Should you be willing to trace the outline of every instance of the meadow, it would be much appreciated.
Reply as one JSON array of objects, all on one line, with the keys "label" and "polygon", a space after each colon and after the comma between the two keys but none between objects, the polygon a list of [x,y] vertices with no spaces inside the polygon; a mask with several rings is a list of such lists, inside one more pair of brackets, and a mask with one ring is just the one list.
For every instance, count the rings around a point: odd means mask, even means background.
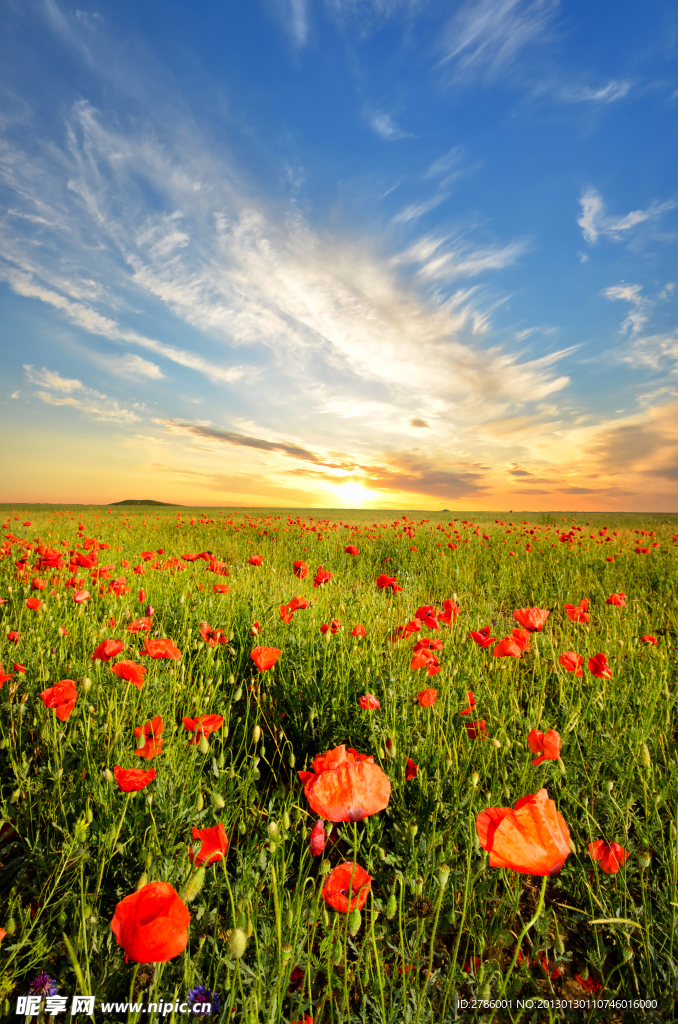
[{"label": "meadow", "polygon": [[678,991],[678,757],[676,747],[678,516],[662,515],[345,512],[135,507],[3,507],[0,577],[0,1013],[15,1020],[19,997],[38,995],[34,1019],[66,1020],[54,998],[95,995],[94,1019],[180,1020],[183,1006],[209,1006],[209,1020],[256,1024],[419,1024],[458,1021],[673,1021]]}]

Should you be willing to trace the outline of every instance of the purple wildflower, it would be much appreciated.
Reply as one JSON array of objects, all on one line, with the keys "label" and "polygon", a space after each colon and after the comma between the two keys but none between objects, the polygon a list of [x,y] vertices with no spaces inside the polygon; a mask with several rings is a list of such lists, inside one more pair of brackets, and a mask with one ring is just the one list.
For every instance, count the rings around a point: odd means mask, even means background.
[{"label": "purple wildflower", "polygon": [[50,996],[56,995],[57,991],[57,982],[45,972],[40,972],[30,984],[29,989],[29,995]]},{"label": "purple wildflower", "polygon": [[212,992],[207,986],[200,985],[188,992],[188,1000],[191,1008],[191,1012],[195,1012],[192,1008],[198,1004],[210,1004],[210,1010],[200,1009],[199,1013],[203,1014],[207,1013],[211,1016],[219,1011],[221,1005],[221,1001],[219,995]]}]

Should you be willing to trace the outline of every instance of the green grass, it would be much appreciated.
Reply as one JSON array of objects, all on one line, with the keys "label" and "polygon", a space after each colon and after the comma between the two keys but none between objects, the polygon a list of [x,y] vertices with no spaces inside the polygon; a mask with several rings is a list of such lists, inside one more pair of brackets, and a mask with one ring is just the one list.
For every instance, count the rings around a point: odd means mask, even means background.
[{"label": "green grass", "polygon": [[[222,996],[221,1021],[320,1022],[436,1022],[493,1018],[493,1010],[461,1010],[458,1000],[506,998],[514,1004],[494,1020],[673,1020],[678,980],[678,910],[676,713],[678,516],[535,514],[524,529],[525,513],[407,513],[415,535],[396,540],[395,512],[293,511],[261,510],[181,509],[182,528],[175,509],[30,509],[30,528],[11,517],[0,570],[0,658],[7,673],[15,660],[27,667],[0,689],[1,819],[8,824],[0,849],[0,1005],[8,1016],[39,970],[56,977],[61,994],[80,992],[75,969],[97,1000],[183,998],[201,983]],[[355,858],[374,878],[358,931],[320,899],[323,857],[310,857],[308,837],[314,821],[296,774],[317,754],[342,743],[375,757],[392,782],[387,811],[338,828],[338,841],[324,850],[331,865]],[[225,862],[208,867],[204,886],[191,902],[190,945],[175,961],[135,971],[109,931],[116,903],[146,880],[168,881],[181,893],[192,874],[188,854],[192,827],[204,828],[223,821],[230,843]],[[547,881],[543,911],[525,936],[523,964],[506,977],[520,931],[535,915],[542,879],[490,867],[476,837],[475,816],[487,806],[508,806],[544,786],[556,802],[576,846],[558,877]],[[132,587],[125,596],[100,595],[87,570],[77,570],[93,598],[80,608],[73,603],[68,571],[16,574],[23,542],[39,539],[67,555],[78,544],[86,536],[111,545],[98,556]],[[128,685],[90,657],[101,639],[117,636],[127,644],[123,657],[136,659],[144,639],[125,630],[149,602],[155,609],[151,636],[172,637],[183,653],[180,663],[150,660],[143,690]],[[442,637],[441,672],[432,679],[409,669],[413,640],[392,643],[389,636],[423,604],[441,605],[451,597],[462,607],[454,626],[417,634]],[[468,639],[469,630],[494,623],[493,636],[510,634],[515,607],[548,607],[552,614],[521,660],[495,658]],[[228,564],[228,578],[208,572],[204,561],[133,575],[142,550],[152,548],[174,557],[207,549]],[[157,715],[165,721],[164,750],[153,762],[136,758],[132,728]],[[587,972],[604,987],[603,998],[656,1000],[655,1011],[598,1009],[573,975]],[[39,693],[64,678],[75,680],[80,697],[66,723],[44,708]],[[224,728],[210,736],[208,752],[189,745],[180,718],[209,712],[224,716]],[[605,875],[590,858],[587,844],[599,838],[620,843],[632,854],[617,875]],[[115,766],[140,767],[157,769],[157,779],[137,795],[126,796],[103,774]],[[561,733],[561,759],[535,767],[525,740],[532,727]],[[470,689],[476,696],[474,718],[486,720],[487,739],[471,741],[460,716]],[[282,649],[276,668],[259,676],[248,654],[258,643]],[[538,996],[583,1002],[581,1009],[520,1010],[516,1001]],[[600,651],[608,655],[613,678],[599,681],[586,670],[587,658]],[[585,655],[584,677],[577,680],[557,663],[565,649]],[[199,637],[202,620],[227,632],[229,644],[210,649]],[[279,606],[299,594],[311,601],[287,626],[280,621]],[[242,959],[232,958],[225,933],[240,926],[250,935]],[[570,623],[562,606],[589,598],[590,623]],[[374,581],[382,571],[395,576],[403,592],[379,591]],[[575,546],[557,541],[554,529],[583,526]],[[416,693],[430,685],[439,691],[434,707],[419,708]],[[357,699],[368,691],[380,698],[381,711],[360,711]],[[319,564],[334,574],[331,582],[316,590],[312,579]],[[543,956],[559,965],[560,977],[551,981],[537,961]],[[311,569],[305,582],[295,579],[291,564],[301,557]],[[325,638],[318,627],[337,618],[344,628]],[[627,608],[605,605],[612,592],[626,592]],[[54,580],[41,592],[29,590],[35,575]],[[416,779],[404,780],[407,757],[420,767]],[[37,614],[24,605],[34,592],[44,603]],[[638,542],[660,544],[646,555],[633,553]],[[368,629],[360,642],[350,635],[357,621]],[[312,515],[323,532],[300,532]],[[446,888],[438,880],[442,863],[451,867]],[[252,552],[265,556],[259,568],[246,563]],[[228,595],[211,593],[219,581],[231,586]],[[342,550],[350,542],[361,548],[355,559]],[[655,648],[639,641],[645,633],[659,638]],[[9,629],[21,632],[18,645],[5,638]],[[273,821],[281,832],[274,844],[268,834]]]}]

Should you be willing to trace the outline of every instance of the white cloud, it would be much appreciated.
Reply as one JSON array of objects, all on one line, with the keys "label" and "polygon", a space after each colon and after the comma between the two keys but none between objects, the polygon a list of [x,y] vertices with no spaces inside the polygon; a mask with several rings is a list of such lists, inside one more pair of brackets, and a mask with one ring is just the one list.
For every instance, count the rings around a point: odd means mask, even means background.
[{"label": "white cloud", "polygon": [[642,286],[638,285],[618,285],[606,289],[603,294],[611,300],[620,300],[629,303],[632,307],[622,324],[622,331],[632,336],[637,334],[641,331],[648,319],[648,311],[652,303],[641,294]]},{"label": "white cloud", "polygon": [[164,378],[164,374],[156,364],[144,359],[138,355],[128,353],[115,361],[114,365],[119,373],[123,376],[138,380],[159,380]]},{"label": "white cloud", "polygon": [[662,214],[676,207],[677,203],[673,200],[652,203],[646,210],[635,210],[622,217],[607,216],[602,196],[594,189],[590,187],[581,194],[580,203],[583,212],[578,220],[585,240],[593,245],[601,235],[616,240],[622,240],[624,234],[640,224],[658,219]]},{"label": "white cloud", "polygon": [[290,6],[290,23],[293,36],[298,45],[302,46],[306,43],[308,34],[308,14],[306,0],[289,0]]},{"label": "white cloud", "polygon": [[456,78],[484,77],[490,80],[515,61],[520,51],[543,36],[558,6],[559,0],[467,0],[449,23],[445,34],[443,62],[453,64]]},{"label": "white cloud", "polygon": [[368,110],[367,114],[370,125],[377,135],[384,140],[389,141],[406,138],[414,138],[415,136],[402,130],[394,121],[391,115],[382,111],[376,110]]},{"label": "white cloud", "polygon": [[445,237],[424,236],[392,262],[399,264],[419,264],[417,275],[423,279],[440,280],[450,280],[465,276],[476,276],[490,270],[499,270],[513,264],[528,249],[528,243],[524,240],[515,241],[502,246],[493,244],[475,248],[455,238]]},{"label": "white cloud", "polygon": [[412,204],[406,207],[392,218],[393,223],[406,223],[412,220],[417,219],[438,206],[448,198],[448,194],[439,194],[430,199],[417,204]]},{"label": "white cloud", "polygon": [[632,89],[633,82],[626,80],[610,80],[606,85],[596,89],[586,86],[572,86],[561,89],[558,94],[559,98],[565,102],[582,102],[606,104],[615,102],[626,97]]},{"label": "white cloud", "polygon": [[141,417],[132,411],[121,407],[116,400],[85,386],[80,380],[64,378],[57,372],[44,368],[37,370],[30,365],[25,365],[26,380],[44,390],[35,391],[35,396],[44,403],[56,407],[69,407],[77,409],[97,421],[117,423],[123,425],[140,421]]}]

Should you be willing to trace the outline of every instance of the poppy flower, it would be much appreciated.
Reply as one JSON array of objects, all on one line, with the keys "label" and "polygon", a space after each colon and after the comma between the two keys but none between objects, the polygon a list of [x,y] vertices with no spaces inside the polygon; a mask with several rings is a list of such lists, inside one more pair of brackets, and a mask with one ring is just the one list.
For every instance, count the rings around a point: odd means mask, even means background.
[{"label": "poppy flower", "polygon": [[124,660],[117,663],[111,667],[111,671],[120,678],[132,683],[140,690],[142,689],[146,669],[136,662],[129,660]]},{"label": "poppy flower", "polygon": [[614,593],[609,596],[606,600],[606,604],[618,607],[626,607],[626,593]]},{"label": "poppy flower", "polygon": [[164,963],[181,953],[188,943],[188,929],[190,922],[190,915],[187,908],[175,890],[168,882],[153,881],[118,902],[111,924],[111,929],[117,942],[123,949],[127,957],[138,963]]},{"label": "poppy flower", "polygon": [[293,570],[296,577],[302,580],[307,577],[309,570],[307,564],[300,560],[293,563]]},{"label": "poppy flower", "polygon": [[147,655],[154,659],[168,658],[177,661],[181,659],[181,652],[171,639],[167,638],[163,638],[153,639],[145,638],[144,643],[143,654]]},{"label": "poppy flower", "polygon": [[230,587],[224,584],[215,584],[213,587],[213,593],[217,593],[222,594],[230,592]]},{"label": "poppy flower", "polygon": [[397,585],[395,577],[391,577],[385,574],[382,574],[376,578],[376,585],[381,589],[391,589],[393,593],[400,591],[404,588]]},{"label": "poppy flower", "polygon": [[443,601],[443,611],[435,613],[438,622],[451,626],[455,622],[456,616],[461,610],[455,602],[449,599]]},{"label": "poppy flower", "polygon": [[280,613],[280,617],[284,624],[288,624],[292,621],[293,615],[293,611],[288,604],[282,604],[279,609]]},{"label": "poppy flower", "polygon": [[583,672],[581,666],[584,660],[583,656],[579,655],[572,651],[566,651],[559,656],[559,663],[566,671],[574,673],[576,677],[583,677]]},{"label": "poppy flower", "polygon": [[25,603],[26,606],[29,610],[38,611],[42,604],[39,598],[28,598]]},{"label": "poppy flower", "polygon": [[38,577],[34,577],[31,584],[32,589],[37,590],[42,590],[46,588],[47,584],[47,580],[42,579]]},{"label": "poppy flower", "polygon": [[333,869],[328,876],[321,894],[327,903],[337,911],[346,913],[362,909],[367,899],[371,886],[371,876],[360,866],[351,862],[344,862]]},{"label": "poppy flower", "polygon": [[587,611],[588,605],[589,604],[588,599],[585,598],[580,601],[578,605],[566,604],[564,605],[564,609],[569,620],[575,622],[579,622],[584,623],[588,622],[590,617]]},{"label": "poppy flower", "polygon": [[221,822],[214,826],[199,831],[195,826],[192,831],[192,839],[201,840],[202,844],[195,853],[191,843],[189,858],[192,863],[200,864],[205,863],[210,864],[222,860],[228,848],[228,839],[223,825]]},{"label": "poppy flower", "polygon": [[289,607],[293,613],[298,610],[305,610],[308,606],[309,603],[307,599],[303,597],[294,597],[289,604]]},{"label": "poppy flower", "polygon": [[471,714],[476,704],[473,691],[468,691],[467,695],[469,707],[461,711],[460,714],[463,716]]},{"label": "poppy flower", "polygon": [[380,701],[372,694],[367,693],[359,698],[359,705],[362,710],[373,710],[380,709]]},{"label": "poppy flower", "polygon": [[441,671],[439,663],[435,654],[426,648],[421,648],[415,652],[410,665],[410,670],[416,670],[425,667],[427,668],[427,674],[430,676],[434,675]]},{"label": "poppy flower", "polygon": [[152,768],[148,770],[138,769],[124,769],[119,766],[114,766],[114,773],[117,783],[121,791],[126,792],[138,791],[144,788],[156,778],[156,771]]},{"label": "poppy flower", "polygon": [[77,698],[77,692],[75,684],[72,680],[64,680],[59,683],[43,691],[40,696],[46,709],[54,708],[56,716],[59,720],[64,721],[68,719],[75,705]]},{"label": "poppy flower", "polygon": [[23,665],[16,662],[13,663],[13,668],[15,672],[24,673],[26,672],[26,667]]},{"label": "poppy flower", "polygon": [[255,566],[258,566],[262,564],[264,560],[263,556],[259,555],[251,555],[248,559],[248,563]]},{"label": "poppy flower", "polygon": [[408,757],[406,762],[405,775],[405,779],[408,780],[415,778],[418,772],[418,765],[412,760]]},{"label": "poppy flower", "polygon": [[545,760],[558,760],[560,756],[561,741],[559,733],[553,729],[549,729],[546,734],[533,728],[528,735],[527,740],[528,745],[531,751],[540,755],[531,763],[535,766],[540,764]]},{"label": "poppy flower", "polygon": [[355,558],[359,553],[359,549],[354,545],[348,545],[344,547],[344,552],[351,555]]},{"label": "poppy flower", "polygon": [[85,602],[90,599],[91,595],[87,590],[78,590],[74,591],[73,598],[75,603],[81,604]]},{"label": "poppy flower", "polygon": [[249,632],[249,635],[253,637],[258,635],[259,629],[261,628],[261,624],[257,621],[255,621],[252,627]]},{"label": "poppy flower", "polygon": [[127,626],[127,631],[135,634],[144,631],[148,631],[151,629],[152,623],[151,617],[145,616],[139,619],[135,619]]},{"label": "poppy flower", "polygon": [[142,736],[159,737],[164,733],[164,724],[161,716],[156,716],[151,720],[146,721],[143,726],[134,727],[133,733],[138,739]]},{"label": "poppy flower", "polygon": [[324,820],[319,818],[311,831],[309,843],[310,852],[312,856],[318,856],[324,851],[326,840],[324,825]]},{"label": "poppy flower", "polygon": [[598,678],[612,678],[612,668],[608,665],[606,655],[603,653],[599,653],[589,659],[588,664],[588,668],[591,673]]},{"label": "poppy flower", "polygon": [[153,758],[161,753],[164,740],[161,738],[157,739],[152,735],[144,735],[144,745],[135,750],[135,756],[140,756],[148,760]]},{"label": "poppy flower", "polygon": [[558,874],[570,852],[570,835],[568,827],[545,789],[540,789],[536,794],[524,796],[516,802],[515,809],[491,807],[479,814],[476,820],[476,829],[482,848],[489,852],[489,866],[494,867],[505,867],[521,873],[541,876]]},{"label": "poppy flower", "polygon": [[601,983],[597,981],[591,976],[585,979],[581,978],[581,974],[575,974],[574,977],[577,982],[587,991],[591,993],[596,997],[603,991],[603,987]]},{"label": "poppy flower", "polygon": [[431,688],[418,692],[418,702],[421,707],[429,707],[436,703],[437,699],[437,689]]},{"label": "poppy flower", "polygon": [[319,587],[327,582],[332,579],[332,575],[329,571],[322,568],[320,565],[317,570],[316,575],[314,579],[314,586],[315,588]]},{"label": "poppy flower", "polygon": [[526,630],[520,629],[512,629],[512,638],[518,645],[522,651],[529,651],[529,634]]},{"label": "poppy flower", "polygon": [[513,616],[519,623],[522,626],[530,632],[540,631],[549,615],[550,611],[546,609],[534,608],[523,608],[514,610]]},{"label": "poppy flower", "polygon": [[464,724],[468,737],[473,740],[486,737],[486,720],[479,720],[481,721],[476,721],[465,723]]},{"label": "poppy flower", "polygon": [[224,720],[222,716],[214,714],[198,716],[193,719],[186,717],[181,717],[185,730],[196,733],[196,737],[188,742],[194,744],[200,741],[196,738],[203,736],[207,737],[213,732],[219,730],[223,724]]},{"label": "poppy flower", "polygon": [[497,643],[497,639],[491,636],[491,628],[488,626],[476,631],[472,631],[468,634],[478,646],[482,648],[487,648],[493,644]]},{"label": "poppy flower", "polygon": [[657,646],[658,642],[657,638],[651,635],[644,635],[639,639],[645,644],[652,646]]},{"label": "poppy flower", "polygon": [[359,754],[353,749],[342,745],[314,758],[312,772],[303,771],[297,774],[304,785],[304,792],[312,811],[333,822],[361,820],[384,809],[389,803],[391,788],[389,779],[379,766],[375,764],[372,756]]},{"label": "poppy flower", "polygon": [[494,657],[509,657],[520,658],[522,652],[522,648],[513,637],[506,637],[497,643],[492,652]]},{"label": "poppy flower", "polygon": [[437,614],[432,606],[421,606],[415,613],[415,618],[421,621],[429,628],[437,630],[439,626],[437,618]]},{"label": "poppy flower", "polygon": [[363,638],[366,634],[366,630],[365,626],[361,623],[357,623],[351,632],[351,635],[359,638]]},{"label": "poppy flower", "polygon": [[7,633],[7,640],[10,642],[18,643],[20,637],[20,633],[16,631],[11,631]]},{"label": "poppy flower", "polygon": [[413,620],[405,625],[399,625],[396,629],[395,633],[390,638],[392,642],[402,639],[407,639],[412,634],[421,631],[421,625],[417,620]]},{"label": "poppy flower", "polygon": [[416,642],[412,649],[414,654],[415,653],[420,650],[427,649],[431,651],[443,650],[443,641],[439,638],[434,638],[424,637]]},{"label": "poppy flower", "polygon": [[614,874],[618,873],[620,865],[623,865],[630,854],[619,844],[613,841],[610,845],[601,839],[588,845],[589,852],[593,859],[599,862],[601,870],[607,874]]},{"label": "poppy flower", "polygon": [[201,622],[199,632],[202,638],[210,647],[214,647],[218,645],[224,645],[228,643],[228,635],[221,629],[212,627],[206,622]]},{"label": "poppy flower", "polygon": [[281,653],[281,650],[273,647],[256,647],[250,652],[250,656],[257,667],[260,673],[270,669],[275,665]]},{"label": "poppy flower", "polygon": [[94,651],[92,657],[93,660],[109,660],[121,652],[125,646],[119,639],[108,639],[101,642]]},{"label": "poppy flower", "polygon": [[649,554],[650,552],[650,548],[648,547],[644,547],[638,546],[633,550],[638,554]]},{"label": "poppy flower", "polygon": [[0,665],[0,689],[4,684],[4,682],[13,678],[14,673],[7,674],[4,672],[1,662]]}]

